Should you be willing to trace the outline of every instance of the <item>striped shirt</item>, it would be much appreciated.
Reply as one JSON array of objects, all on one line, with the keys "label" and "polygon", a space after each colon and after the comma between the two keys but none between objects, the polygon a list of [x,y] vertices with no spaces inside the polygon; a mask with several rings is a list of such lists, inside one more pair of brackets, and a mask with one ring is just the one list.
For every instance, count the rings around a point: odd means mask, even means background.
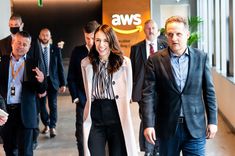
[{"label": "striped shirt", "polygon": [[115,99],[115,98],[112,86],[112,75],[108,74],[108,70],[107,69],[108,65],[108,61],[100,61],[98,69],[98,72],[95,73],[93,77],[92,92],[92,99]]}]

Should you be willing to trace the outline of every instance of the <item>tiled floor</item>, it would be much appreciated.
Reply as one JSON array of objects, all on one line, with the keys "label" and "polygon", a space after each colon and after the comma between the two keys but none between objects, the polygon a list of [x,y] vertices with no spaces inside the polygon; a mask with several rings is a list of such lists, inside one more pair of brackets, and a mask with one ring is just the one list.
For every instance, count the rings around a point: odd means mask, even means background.
[{"label": "tiled floor", "polygon": [[[75,105],[71,103],[70,96],[58,96],[58,110],[59,108],[58,117],[58,121],[57,130],[58,136],[52,139],[47,136],[40,134],[39,139],[39,145],[34,154],[36,156],[78,156],[78,152],[77,152],[74,134],[75,128]],[[219,130],[215,139],[207,141],[206,156],[235,156],[235,135],[231,133],[231,132],[228,128],[223,121],[219,115]],[[138,112],[138,105],[135,103],[131,104],[131,108],[133,116],[133,121],[135,129],[136,139],[138,136],[139,121]],[[1,144],[0,149],[0,156],[4,156],[4,152]],[[139,156],[143,156],[143,152],[139,152]],[[42,130],[43,127],[40,125]]]}]

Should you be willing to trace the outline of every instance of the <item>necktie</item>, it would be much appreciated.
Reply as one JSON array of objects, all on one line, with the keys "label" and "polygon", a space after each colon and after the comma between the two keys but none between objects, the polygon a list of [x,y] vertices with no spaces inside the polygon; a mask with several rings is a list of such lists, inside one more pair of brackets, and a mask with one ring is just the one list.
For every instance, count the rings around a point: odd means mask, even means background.
[{"label": "necktie", "polygon": [[48,66],[48,51],[47,47],[44,47],[44,52],[43,53],[45,64],[45,70],[47,75],[49,75]]},{"label": "necktie", "polygon": [[150,48],[150,56],[154,54],[154,49],[152,44],[149,44]]}]

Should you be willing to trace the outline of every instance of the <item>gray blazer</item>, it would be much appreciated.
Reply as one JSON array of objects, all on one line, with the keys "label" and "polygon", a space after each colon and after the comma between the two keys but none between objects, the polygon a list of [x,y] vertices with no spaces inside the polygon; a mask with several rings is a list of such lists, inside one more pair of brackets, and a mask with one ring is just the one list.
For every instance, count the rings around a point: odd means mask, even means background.
[{"label": "gray blazer", "polygon": [[217,124],[217,107],[214,87],[209,65],[208,58],[207,54],[197,49],[189,48],[189,65],[188,74],[185,86],[182,92],[178,89],[173,74],[170,60],[169,49],[166,49],[149,58],[147,62],[143,90],[141,105],[143,112],[143,120],[144,128],[151,127],[155,127],[157,130],[157,135],[161,138],[167,138],[172,136],[175,132],[177,124],[177,120],[180,114],[180,109],[182,105],[187,126],[191,135],[196,138],[205,136],[206,128],[206,119],[208,124]]}]

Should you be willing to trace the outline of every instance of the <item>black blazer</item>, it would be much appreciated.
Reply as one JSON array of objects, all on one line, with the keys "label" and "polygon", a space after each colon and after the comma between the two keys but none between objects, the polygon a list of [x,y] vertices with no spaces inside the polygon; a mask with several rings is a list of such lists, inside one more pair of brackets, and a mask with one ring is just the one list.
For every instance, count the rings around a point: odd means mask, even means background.
[{"label": "black blazer", "polygon": [[64,73],[64,68],[62,60],[61,49],[54,45],[50,45],[50,58],[49,77],[52,83],[53,88],[58,91],[59,87],[64,86],[66,85]]},{"label": "black blazer", "polygon": [[[139,102],[141,99],[141,92],[144,79],[144,69],[147,61],[146,46],[146,41],[144,40],[136,44],[131,47],[130,57],[132,65],[133,77],[133,85],[132,96],[132,100],[135,102]],[[159,39],[157,40],[158,44],[158,48],[159,50],[163,49],[167,47],[167,43],[163,40]]]},{"label": "black blazer", "polygon": [[11,45],[12,39],[11,35],[10,35],[5,38],[1,40],[0,41],[0,57],[6,55],[10,55],[11,51],[12,53],[12,49]]},{"label": "black blazer", "polygon": [[71,56],[70,61],[69,67],[67,80],[68,84],[68,87],[72,98],[72,102],[75,100],[73,99],[79,98],[80,103],[84,106],[83,107],[85,106],[86,99],[84,87],[82,75],[81,68],[81,60],[87,56],[88,54],[88,50],[85,44],[81,46],[79,46],[75,47],[73,51]]},{"label": "black blazer", "polygon": [[[37,63],[34,59],[27,55],[25,63],[25,67],[24,72],[22,85],[21,102],[21,115],[22,121],[25,127],[28,128],[35,128],[38,126],[37,121],[37,115],[36,98],[37,94],[45,92],[45,87],[43,83],[39,83],[36,79],[35,77],[35,73],[31,70],[36,67]],[[7,100],[7,96],[9,69],[10,56],[2,56],[0,63],[0,72],[1,70],[0,79],[0,93],[4,99],[6,104]]]},{"label": "black blazer", "polygon": [[[188,48],[189,52],[189,66],[187,79],[185,85],[182,92],[178,89],[175,80],[172,70],[170,59],[169,49],[165,49],[161,52],[157,53],[152,57],[149,58],[147,62],[145,76],[145,81],[143,87],[143,94],[141,104],[142,109],[143,113],[143,120],[144,128],[151,127],[155,127],[157,130],[157,134],[160,138],[162,137],[167,138],[172,136],[175,132],[177,124],[177,120],[180,114],[181,104],[183,109],[187,127],[191,135],[196,138],[205,136],[206,128],[206,118],[208,124],[217,124],[217,107],[214,87],[207,54],[202,52],[197,49],[192,48]],[[152,109],[156,106],[156,110]]]}]

